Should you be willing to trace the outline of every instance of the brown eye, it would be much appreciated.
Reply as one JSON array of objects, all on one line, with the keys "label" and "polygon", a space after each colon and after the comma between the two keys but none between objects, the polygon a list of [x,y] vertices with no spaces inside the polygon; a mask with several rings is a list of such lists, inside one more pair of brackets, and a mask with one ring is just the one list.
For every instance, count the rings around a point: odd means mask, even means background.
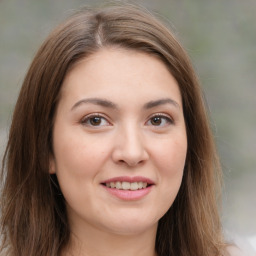
[{"label": "brown eye", "polygon": [[96,116],[92,117],[89,119],[90,124],[93,126],[99,126],[100,125],[102,120],[101,119],[103,118]]},{"label": "brown eye", "polygon": [[171,117],[161,114],[158,114],[152,117],[147,121],[146,125],[158,127],[164,127],[174,123],[172,119],[171,118]]},{"label": "brown eye", "polygon": [[161,125],[162,121],[162,117],[157,116],[152,118],[151,117],[151,121],[150,119],[152,125],[157,126]]},{"label": "brown eye", "polygon": [[91,115],[87,116],[81,121],[82,125],[89,127],[96,127],[109,126],[110,124],[107,120],[107,119],[102,116],[98,115]]}]

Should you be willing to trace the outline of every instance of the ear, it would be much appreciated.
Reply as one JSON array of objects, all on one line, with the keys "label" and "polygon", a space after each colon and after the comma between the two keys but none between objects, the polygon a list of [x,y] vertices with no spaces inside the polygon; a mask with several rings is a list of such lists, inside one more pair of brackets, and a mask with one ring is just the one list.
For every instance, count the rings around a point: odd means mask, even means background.
[{"label": "ear", "polygon": [[54,156],[50,155],[49,162],[49,173],[52,174],[56,174],[56,164]]}]

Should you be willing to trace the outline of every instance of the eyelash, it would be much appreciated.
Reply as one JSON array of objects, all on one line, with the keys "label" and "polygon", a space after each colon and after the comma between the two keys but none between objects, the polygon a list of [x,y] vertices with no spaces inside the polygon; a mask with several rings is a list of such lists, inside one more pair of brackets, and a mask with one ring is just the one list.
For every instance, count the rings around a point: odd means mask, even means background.
[{"label": "eyelash", "polygon": [[[86,116],[81,120],[81,124],[85,126],[94,127],[108,126],[112,124],[107,120],[108,119],[99,113],[95,113]],[[174,122],[172,118],[168,115],[161,113],[157,113],[155,114],[149,118],[145,124],[148,125],[158,127],[164,127],[168,125],[174,124]],[[158,118],[162,121],[161,122],[159,125],[153,125],[152,122],[153,118]],[[98,121],[100,121],[100,123],[95,125],[92,124],[93,118],[98,118]],[[108,125],[104,124],[102,126],[102,120],[106,120],[105,121],[107,124]],[[162,122],[164,119],[166,122],[166,124],[162,125]]]},{"label": "eyelash", "polygon": [[[174,120],[168,115],[161,113],[157,113],[155,114],[149,118],[149,120],[145,123],[148,124],[146,123],[151,122],[150,126],[151,124],[151,126],[160,127],[166,127],[164,126],[174,124]],[[153,125],[152,122],[153,118],[160,118],[161,120],[161,124],[159,125]],[[166,124],[165,125],[161,125],[163,120],[167,121],[166,122]]]},{"label": "eyelash", "polygon": [[[107,126],[109,126],[111,124],[107,119],[107,118],[103,116],[104,115],[97,113],[93,113],[95,114],[91,114],[86,116],[81,120],[81,124],[85,126],[95,127],[99,127],[103,125],[101,125],[102,120],[105,120],[107,122]],[[93,118],[99,118],[100,120],[100,124],[98,125],[93,125],[91,122]]]}]

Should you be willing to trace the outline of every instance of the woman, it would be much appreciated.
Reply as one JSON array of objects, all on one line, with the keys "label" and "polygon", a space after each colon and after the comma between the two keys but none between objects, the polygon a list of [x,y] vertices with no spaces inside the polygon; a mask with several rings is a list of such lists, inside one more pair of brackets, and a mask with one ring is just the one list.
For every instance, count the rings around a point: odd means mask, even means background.
[{"label": "woman", "polygon": [[3,164],[3,188],[1,201],[2,251],[5,255],[43,255],[161,255],[196,255],[213,256],[226,254],[217,207],[221,180],[221,172],[198,81],[185,52],[169,30],[147,11],[130,5],[91,9],[82,9],[51,33],[37,53],[26,76],[16,105]]}]

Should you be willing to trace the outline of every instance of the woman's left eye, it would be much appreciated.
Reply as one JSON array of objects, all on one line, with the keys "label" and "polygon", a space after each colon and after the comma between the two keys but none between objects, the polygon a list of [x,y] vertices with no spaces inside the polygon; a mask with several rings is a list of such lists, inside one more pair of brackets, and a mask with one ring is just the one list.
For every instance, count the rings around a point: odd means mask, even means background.
[{"label": "woman's left eye", "polygon": [[164,127],[170,124],[173,124],[173,120],[169,117],[165,115],[156,115],[152,117],[146,122],[147,125],[159,127]]},{"label": "woman's left eye", "polygon": [[102,116],[98,115],[91,115],[86,117],[80,122],[83,124],[83,125],[91,127],[96,127],[107,126],[111,124],[107,121],[107,119]]}]

